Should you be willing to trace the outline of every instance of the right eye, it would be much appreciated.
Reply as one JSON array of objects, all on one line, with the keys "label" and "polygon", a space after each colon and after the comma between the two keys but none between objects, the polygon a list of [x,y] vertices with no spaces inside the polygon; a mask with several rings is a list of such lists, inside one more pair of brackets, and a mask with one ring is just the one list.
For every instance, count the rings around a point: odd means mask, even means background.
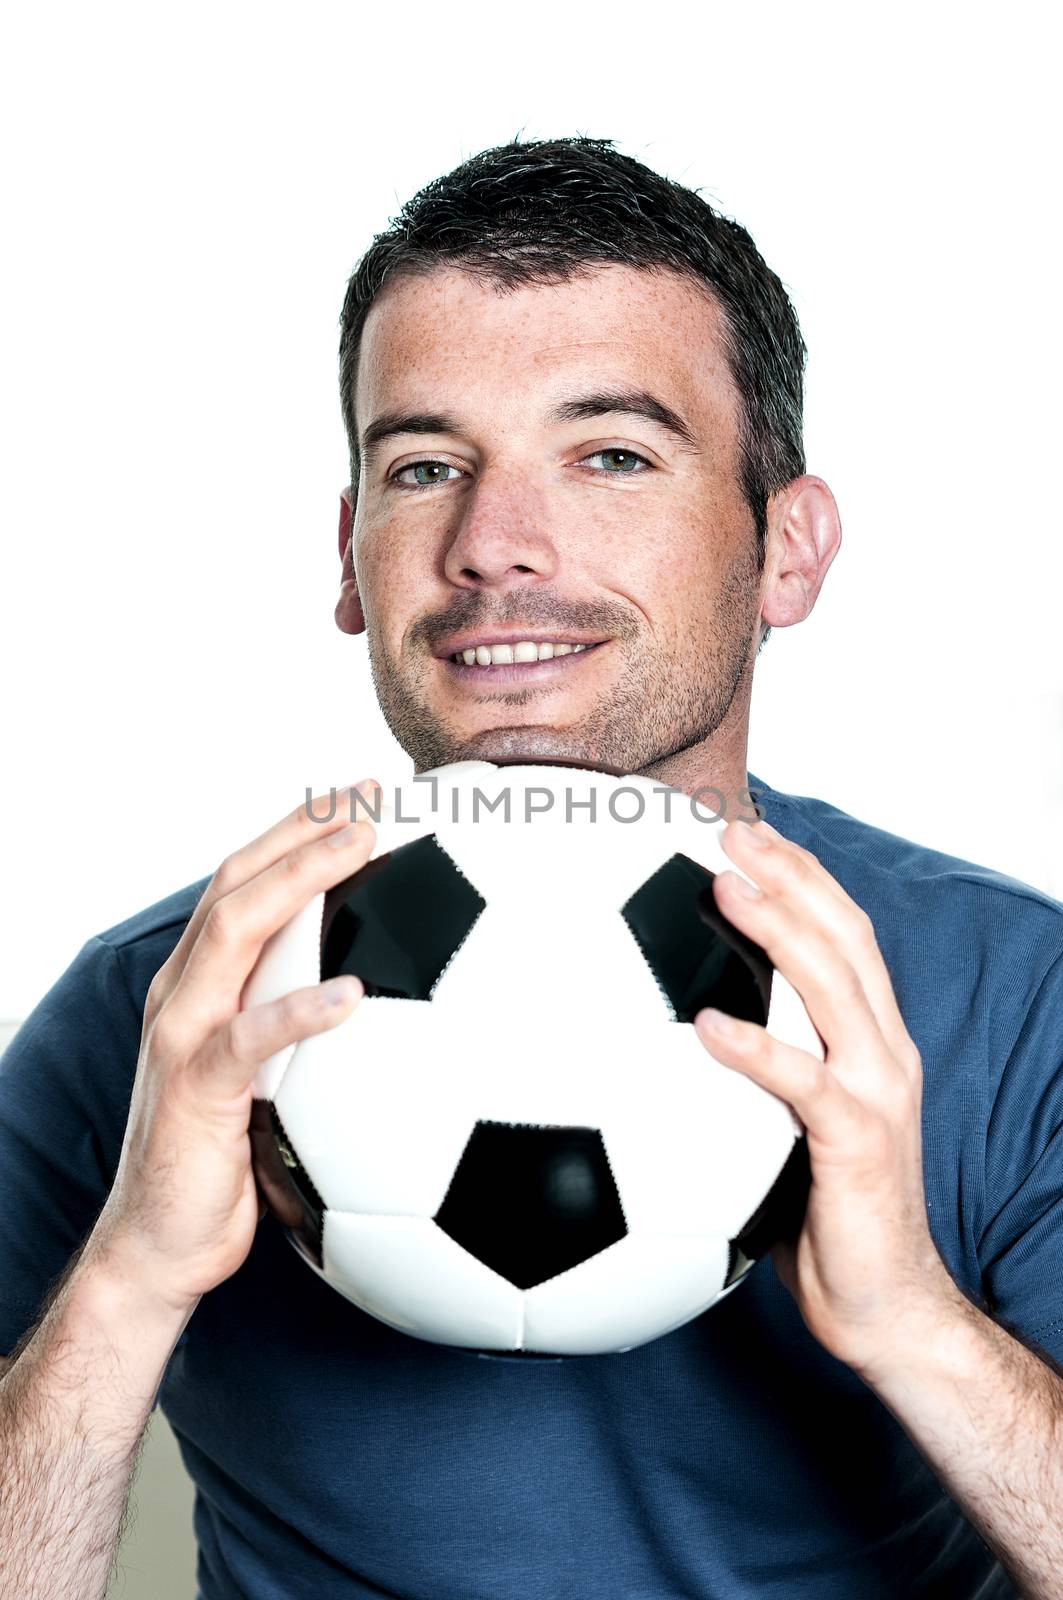
[{"label": "right eye", "polygon": [[[389,481],[399,484],[403,474],[411,471],[415,472],[423,468],[441,468],[458,473],[459,469],[449,463],[434,458],[430,458],[405,465],[390,476]],[[437,478],[429,482],[413,483],[400,483],[402,488],[417,491],[434,487],[438,484],[453,480]]]}]

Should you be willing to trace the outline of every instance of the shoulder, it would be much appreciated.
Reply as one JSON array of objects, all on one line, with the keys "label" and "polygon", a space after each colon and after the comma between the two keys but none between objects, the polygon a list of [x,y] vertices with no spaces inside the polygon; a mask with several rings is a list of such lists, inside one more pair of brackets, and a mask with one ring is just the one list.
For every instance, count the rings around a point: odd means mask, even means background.
[{"label": "shoulder", "polygon": [[1004,1047],[1041,991],[1052,992],[1063,973],[1063,903],[1038,888],[989,866],[959,857],[872,825],[821,799],[776,791],[751,775],[748,782],[761,810],[779,831],[811,852],[870,917],[906,1017],[922,1011],[942,1025],[952,1012],[968,1018],[968,1028],[982,1023],[998,1049]]},{"label": "shoulder", "polygon": [[122,1074],[135,1060],[147,992],[154,976],[172,951],[210,879],[205,878],[183,888],[105,930],[90,936],[21,1023],[2,1055],[5,1092],[9,1094],[20,1075],[39,1082],[89,1075],[96,1081],[109,1062]]},{"label": "shoulder", "polygon": [[989,931],[1019,923],[1031,937],[1063,955],[1063,903],[1046,892],[994,868],[928,846],[869,823],[821,799],[778,791],[750,775],[750,788],[764,812],[781,833],[810,850],[846,889],[873,914],[867,900],[879,908],[888,924],[898,908],[933,907],[945,921],[977,915],[979,925]]},{"label": "shoulder", "polygon": [[122,973],[134,1002],[141,1007],[153,977],[174,949],[212,878],[208,874],[93,936],[86,945],[105,959],[108,951]]}]

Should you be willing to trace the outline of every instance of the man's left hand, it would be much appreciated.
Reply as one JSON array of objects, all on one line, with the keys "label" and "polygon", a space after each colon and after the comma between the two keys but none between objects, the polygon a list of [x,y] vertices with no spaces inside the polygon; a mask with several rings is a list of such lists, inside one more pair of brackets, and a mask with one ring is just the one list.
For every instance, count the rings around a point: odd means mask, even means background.
[{"label": "man's left hand", "polygon": [[905,1025],[869,918],[809,851],[785,839],[767,824],[731,822],[721,838],[726,854],[761,891],[757,898],[744,897],[739,873],[717,874],[714,885],[715,904],[734,926],[761,946],[799,995],[824,1046],[825,1060],[777,1039],[756,1023],[732,1019],[726,1033],[713,1026],[708,1012],[698,1012],[694,1026],[713,1057],[789,1103],[806,1128],[812,1180],[804,1222],[796,1243],[775,1245],[772,1260],[813,1335],[835,1356],[861,1373],[868,1373],[907,1337],[921,1338],[964,1303],[931,1238],[924,1194],[921,1145],[922,1063]]}]

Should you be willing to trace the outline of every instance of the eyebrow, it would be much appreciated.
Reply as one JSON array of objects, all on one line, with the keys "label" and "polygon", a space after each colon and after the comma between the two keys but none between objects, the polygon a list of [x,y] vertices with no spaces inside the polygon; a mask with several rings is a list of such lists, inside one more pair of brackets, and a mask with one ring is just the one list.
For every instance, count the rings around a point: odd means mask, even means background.
[{"label": "eyebrow", "polygon": [[[698,451],[699,445],[693,430],[678,412],[649,391],[635,388],[609,388],[560,400],[545,414],[544,421],[551,425],[615,414],[637,416],[654,423],[690,451]],[[362,438],[362,458],[366,463],[378,445],[389,437],[405,434],[463,434],[465,430],[460,420],[447,413],[390,411],[383,413],[368,424]]]}]

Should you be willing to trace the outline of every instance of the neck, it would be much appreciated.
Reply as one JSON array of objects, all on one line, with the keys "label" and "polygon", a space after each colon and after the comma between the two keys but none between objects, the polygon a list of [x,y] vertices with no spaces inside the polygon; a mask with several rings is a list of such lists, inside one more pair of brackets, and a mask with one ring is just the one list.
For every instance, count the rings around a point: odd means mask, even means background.
[{"label": "neck", "polygon": [[640,770],[642,774],[690,795],[697,795],[706,809],[720,812],[726,821],[738,816],[749,816],[753,809],[748,793],[747,758],[745,729],[739,738],[720,741],[721,728],[709,740],[669,755]]},{"label": "neck", "polygon": [[701,798],[706,809],[721,812],[725,820],[740,816],[752,819],[754,808],[749,798],[747,766],[750,674],[747,673],[724,718],[714,731],[701,741],[670,753],[639,770],[642,774],[690,795],[703,791]]}]

